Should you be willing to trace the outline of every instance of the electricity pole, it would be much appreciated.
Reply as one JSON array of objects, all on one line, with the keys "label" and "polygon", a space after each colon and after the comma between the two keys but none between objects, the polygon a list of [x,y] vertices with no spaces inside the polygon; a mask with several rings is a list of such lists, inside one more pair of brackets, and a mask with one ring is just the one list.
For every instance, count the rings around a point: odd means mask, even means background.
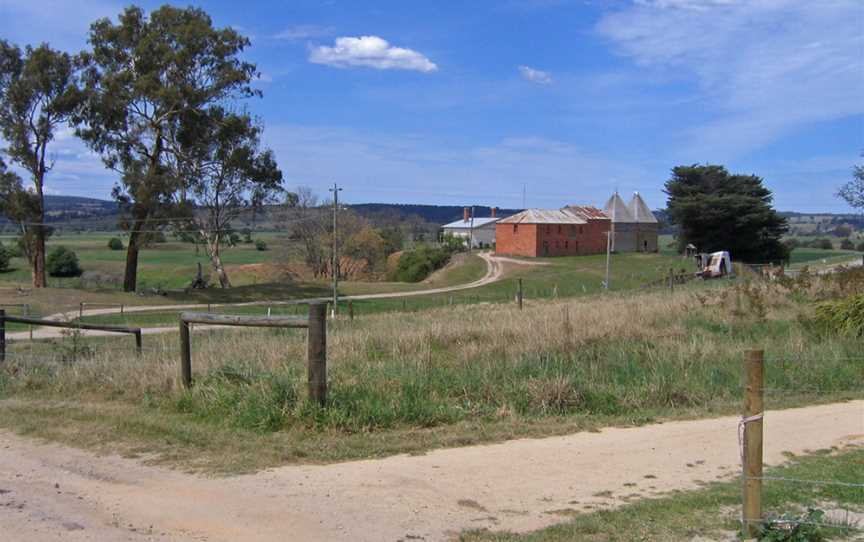
[{"label": "electricity pole", "polygon": [[474,212],[474,207],[472,204],[471,211],[470,219],[469,240],[468,249],[469,253],[473,252],[473,246]]},{"label": "electricity pole", "polygon": [[338,193],[343,190],[334,182],[333,188],[329,189],[333,194],[333,232],[332,255],[331,267],[332,281],[332,293],[333,303],[331,311],[331,316],[335,318],[338,306],[338,254],[337,229]]}]

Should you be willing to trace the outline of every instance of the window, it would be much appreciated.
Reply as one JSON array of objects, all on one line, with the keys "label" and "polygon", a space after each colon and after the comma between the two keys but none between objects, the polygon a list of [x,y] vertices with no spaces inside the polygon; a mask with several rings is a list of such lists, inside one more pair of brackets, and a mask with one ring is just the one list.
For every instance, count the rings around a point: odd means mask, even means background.
[{"label": "window", "polygon": [[518,232],[518,224],[513,224],[513,232],[514,234]]},{"label": "window", "polygon": [[560,235],[562,232],[562,226],[560,225],[558,225],[557,229],[557,233]]},{"label": "window", "polygon": [[565,249],[569,249],[569,241],[565,240]]}]

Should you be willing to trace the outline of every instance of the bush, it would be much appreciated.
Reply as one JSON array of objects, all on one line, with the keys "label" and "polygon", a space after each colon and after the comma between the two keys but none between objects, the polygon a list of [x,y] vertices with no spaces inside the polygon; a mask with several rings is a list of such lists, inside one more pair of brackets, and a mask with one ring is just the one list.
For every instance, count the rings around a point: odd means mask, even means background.
[{"label": "bush", "polygon": [[50,276],[57,277],[79,277],[83,272],[76,254],[71,250],[63,246],[59,246],[52,249],[48,255],[46,262],[46,268]]},{"label": "bush", "polygon": [[427,246],[422,246],[412,251],[403,253],[400,257],[394,273],[391,279],[402,282],[418,282],[426,278],[434,271],[444,266],[449,261],[451,253],[446,249]]},{"label": "bush", "polygon": [[254,241],[254,243],[256,250],[261,251],[266,251],[268,248],[267,243],[262,240],[259,239]]},{"label": "bush", "polygon": [[7,249],[0,243],[0,272],[6,271],[9,269],[10,263],[12,256],[11,252]]},{"label": "bush", "polygon": [[861,241],[856,247],[856,251],[860,252],[864,252],[864,241]]},{"label": "bush", "polygon": [[121,239],[116,237],[112,237],[108,242],[107,246],[111,250],[119,251],[124,249],[123,243]]},{"label": "bush", "polygon": [[848,238],[844,238],[840,244],[840,248],[843,250],[854,250],[855,246],[853,242]]},{"label": "bush", "polygon": [[859,294],[838,301],[826,302],[817,306],[815,320],[819,328],[825,332],[856,336],[864,336],[864,294]]}]

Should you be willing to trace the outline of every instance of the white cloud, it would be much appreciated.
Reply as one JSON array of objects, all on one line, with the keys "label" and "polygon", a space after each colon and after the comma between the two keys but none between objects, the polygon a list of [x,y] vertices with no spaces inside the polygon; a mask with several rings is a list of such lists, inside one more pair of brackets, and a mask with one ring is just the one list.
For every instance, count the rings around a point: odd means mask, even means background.
[{"label": "white cloud", "polygon": [[598,25],[598,31],[613,42],[622,54],[633,59],[639,67],[665,74],[679,86],[694,80],[706,121],[681,132],[692,144],[685,150],[699,159],[719,159],[751,151],[813,122],[822,122],[864,113],[864,82],[861,52],[864,48],[864,34],[860,31],[861,0],[768,0],[756,1],[714,0],[635,0],[628,7],[605,16]]},{"label": "white cloud", "polygon": [[289,27],[275,35],[274,38],[283,40],[294,41],[316,38],[326,37],[331,35],[336,31],[333,27],[310,24],[303,24]]},{"label": "white cloud", "polygon": [[437,70],[437,66],[422,54],[414,50],[391,46],[386,40],[376,36],[362,36],[360,37],[340,37],[336,39],[334,46],[319,46],[312,49],[309,56],[309,62],[342,68],[351,67],[369,67],[377,69],[396,69],[432,72]]},{"label": "white cloud", "polygon": [[545,85],[551,84],[553,81],[551,74],[548,72],[537,69],[535,69],[525,65],[519,65],[518,69],[523,78],[529,81],[540,84]]}]

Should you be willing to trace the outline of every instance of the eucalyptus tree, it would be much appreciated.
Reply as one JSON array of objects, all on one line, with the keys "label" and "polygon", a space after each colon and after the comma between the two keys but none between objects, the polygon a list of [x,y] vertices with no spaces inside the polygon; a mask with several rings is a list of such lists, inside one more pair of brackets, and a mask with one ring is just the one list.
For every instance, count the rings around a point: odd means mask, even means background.
[{"label": "eucalyptus tree", "polygon": [[118,172],[120,179],[112,192],[124,211],[121,226],[129,233],[124,280],[124,291],[135,291],[139,251],[147,243],[147,232],[155,229],[171,214],[183,184],[176,166],[180,161],[177,138],[183,122],[192,122],[212,105],[235,99],[261,95],[250,86],[257,74],[255,66],[239,58],[250,41],[230,28],[216,29],[207,13],[197,8],[178,8],[166,5],[147,15],[140,7],[129,7],[121,13],[116,24],[106,18],[91,24],[89,43],[92,48],[84,75],[86,97],[84,106],[76,119],[77,133],[95,151],[100,154],[107,167]]},{"label": "eucalyptus tree", "polygon": [[230,279],[221,260],[220,249],[232,231],[232,224],[243,212],[258,211],[265,203],[273,203],[282,192],[282,175],[270,150],[262,149],[260,139],[262,127],[248,115],[231,113],[219,106],[209,108],[206,115],[184,125],[179,138],[182,150],[181,171],[184,181],[184,194],[191,209],[190,229],[199,234],[222,288],[231,287]]},{"label": "eucalyptus tree", "polygon": [[46,175],[54,165],[49,153],[49,146],[59,130],[64,129],[81,100],[81,91],[78,85],[76,59],[67,53],[53,50],[46,43],[35,48],[28,46],[23,50],[0,39],[0,131],[6,146],[1,150],[10,160],[28,172],[32,180],[33,197],[19,194],[15,201],[23,205],[17,207],[19,223],[22,227],[22,243],[31,265],[33,288],[45,287],[45,241],[51,230],[45,226],[44,190]]}]

